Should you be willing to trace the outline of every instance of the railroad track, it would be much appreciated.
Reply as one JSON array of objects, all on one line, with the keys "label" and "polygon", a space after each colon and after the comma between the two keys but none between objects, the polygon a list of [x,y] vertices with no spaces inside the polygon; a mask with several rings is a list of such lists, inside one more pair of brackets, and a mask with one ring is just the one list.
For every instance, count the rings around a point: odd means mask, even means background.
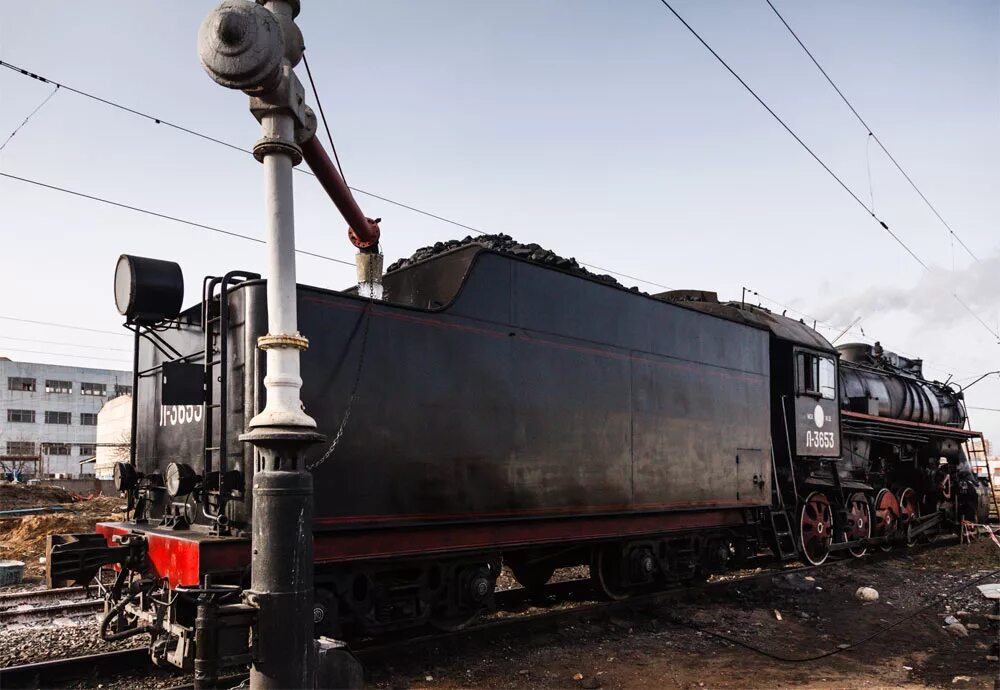
[{"label": "railroad track", "polygon": [[103,609],[103,600],[94,598],[82,587],[65,587],[52,589],[29,590],[15,593],[0,594],[0,624],[31,623],[65,617],[76,617],[98,612]]},{"label": "railroad track", "polygon": [[[402,633],[359,643],[351,648],[355,656],[365,664],[372,665],[390,657],[403,646],[436,644],[498,634],[513,630],[535,630],[539,628],[558,627],[571,621],[639,609],[668,601],[679,596],[717,591],[777,576],[809,573],[837,564],[855,567],[893,559],[899,552],[874,552],[862,559],[847,559],[802,566],[773,564],[751,574],[728,577],[694,585],[682,585],[636,595],[620,601],[601,601],[587,578],[549,584],[541,595],[531,595],[521,588],[499,591],[496,596],[497,610],[479,622],[455,631],[437,631],[415,635]],[[136,672],[153,667],[145,647],[89,656],[48,661],[0,670],[0,688],[58,687],[60,683],[125,672]],[[221,677],[217,687],[232,688],[249,676],[245,673]],[[915,546],[901,552],[914,553],[951,544],[954,540]],[[543,610],[536,613],[522,613],[526,605]],[[192,684],[181,684],[169,690],[190,690]],[[576,601],[575,605],[563,608],[553,608],[568,601]]]},{"label": "railroad track", "polygon": [[63,687],[69,683],[95,679],[94,687],[107,676],[149,668],[151,664],[147,648],[135,648],[69,658],[57,659],[0,669],[0,686],[5,690],[12,690],[24,688],[50,688]]}]

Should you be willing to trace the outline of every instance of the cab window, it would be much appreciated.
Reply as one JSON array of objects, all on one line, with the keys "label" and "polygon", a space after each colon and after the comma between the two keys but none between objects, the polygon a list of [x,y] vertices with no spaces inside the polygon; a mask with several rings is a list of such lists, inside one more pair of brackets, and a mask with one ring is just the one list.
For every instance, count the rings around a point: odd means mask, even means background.
[{"label": "cab window", "polygon": [[797,386],[799,394],[809,395],[826,399],[836,399],[836,389],[835,364],[832,358],[808,352],[798,352],[797,357]]}]

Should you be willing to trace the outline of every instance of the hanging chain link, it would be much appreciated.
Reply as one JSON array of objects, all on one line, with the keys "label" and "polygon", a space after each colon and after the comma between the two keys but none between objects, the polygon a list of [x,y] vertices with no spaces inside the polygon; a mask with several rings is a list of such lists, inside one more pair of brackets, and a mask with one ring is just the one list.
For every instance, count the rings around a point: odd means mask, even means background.
[{"label": "hanging chain link", "polygon": [[353,407],[357,397],[367,349],[367,343],[374,301],[374,288],[373,284],[370,288],[369,298],[362,317],[364,321],[359,359],[347,406],[337,431],[330,445],[321,457],[313,463],[307,465],[307,470],[312,471],[323,464],[334,452],[342,438],[350,418]]}]

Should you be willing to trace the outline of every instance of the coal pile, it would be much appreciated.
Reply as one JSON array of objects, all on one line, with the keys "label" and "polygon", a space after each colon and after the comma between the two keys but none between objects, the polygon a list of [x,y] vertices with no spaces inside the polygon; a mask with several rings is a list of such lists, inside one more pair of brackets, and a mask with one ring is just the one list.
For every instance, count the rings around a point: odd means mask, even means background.
[{"label": "coal pile", "polygon": [[[591,272],[584,267],[574,258],[565,258],[535,243],[525,244],[519,243],[507,234],[485,234],[476,236],[467,236],[460,240],[451,240],[418,249],[414,254],[407,258],[399,259],[388,267],[387,273],[403,268],[445,252],[471,244],[477,244],[494,251],[563,270],[617,287],[625,287],[610,275]],[[637,292],[638,288],[633,287],[632,290]]]}]

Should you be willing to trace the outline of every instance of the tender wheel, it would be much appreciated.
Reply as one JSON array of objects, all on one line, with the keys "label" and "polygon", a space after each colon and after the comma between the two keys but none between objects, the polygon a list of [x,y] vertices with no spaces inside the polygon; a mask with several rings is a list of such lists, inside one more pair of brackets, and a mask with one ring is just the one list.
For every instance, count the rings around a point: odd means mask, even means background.
[{"label": "tender wheel", "polygon": [[555,570],[555,565],[551,564],[547,565],[543,563],[527,563],[514,561],[508,564],[517,582],[526,590],[531,593],[536,593],[541,592],[552,576]]},{"label": "tender wheel", "polygon": [[[908,532],[908,527],[912,520],[920,516],[920,511],[916,493],[913,488],[907,487],[900,492],[898,496],[898,500],[900,512],[900,529]],[[916,541],[908,539],[907,546],[912,546]]]},{"label": "tender wheel", "polygon": [[628,597],[630,592],[624,578],[625,567],[620,549],[616,544],[607,546],[596,547],[592,556],[590,569],[592,582],[604,596],[611,600],[622,600]]},{"label": "tender wheel", "polygon": [[[874,508],[873,532],[875,537],[881,537],[895,534],[899,526],[900,516],[900,505],[893,493],[887,489],[882,489],[876,496]],[[879,546],[884,551],[889,551],[893,548],[891,543],[884,543]]]},{"label": "tender wheel", "polygon": [[829,554],[829,549],[833,535],[833,517],[829,501],[822,492],[813,492],[807,498],[802,507],[800,515],[800,544],[803,555],[810,564],[819,565],[825,561]]},{"label": "tender wheel", "polygon": [[499,565],[495,569],[491,564],[479,566],[467,566],[458,571],[453,582],[456,589],[455,596],[450,598],[448,602],[440,606],[432,614],[429,621],[432,626],[440,630],[448,632],[460,630],[478,618],[481,613],[492,600],[495,587],[496,577],[499,572]]},{"label": "tender wheel", "polygon": [[[848,524],[845,536],[847,541],[855,541],[863,539],[867,539],[871,536],[872,528],[871,510],[866,496],[860,491],[849,496],[847,504],[847,514]],[[848,547],[851,555],[859,558],[865,555],[867,551],[867,547]]]}]

